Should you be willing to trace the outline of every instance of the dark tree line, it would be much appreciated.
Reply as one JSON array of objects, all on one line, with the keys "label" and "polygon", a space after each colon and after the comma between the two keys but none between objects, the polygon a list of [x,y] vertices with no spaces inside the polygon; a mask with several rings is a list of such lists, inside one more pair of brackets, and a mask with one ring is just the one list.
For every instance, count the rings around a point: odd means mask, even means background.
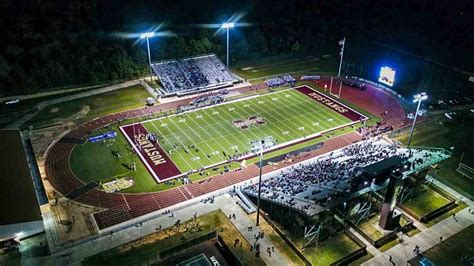
[{"label": "dark tree line", "polygon": [[[472,69],[472,50],[473,37],[472,24],[472,5],[469,0],[456,3],[440,3],[429,1],[346,1],[269,0],[251,1],[210,1],[167,0],[153,1],[149,0],[131,1],[107,0],[8,0],[0,2],[0,26],[2,33],[0,40],[0,94],[13,94],[37,91],[53,87],[97,83],[137,77],[147,73],[145,44],[134,39],[123,38],[125,32],[143,32],[159,22],[166,22],[165,30],[171,30],[178,35],[171,38],[152,38],[153,60],[176,58],[212,52],[224,58],[225,52],[225,34],[196,26],[196,24],[223,22],[234,13],[245,13],[243,21],[252,22],[254,26],[232,30],[232,62],[272,55],[338,53],[337,41],[344,36],[349,38],[359,54],[361,47],[372,46],[372,40],[381,40],[393,46],[421,55],[436,53],[442,54],[438,60],[455,64],[464,69]],[[349,45],[347,53],[349,63],[360,64],[360,58],[352,57]]]}]

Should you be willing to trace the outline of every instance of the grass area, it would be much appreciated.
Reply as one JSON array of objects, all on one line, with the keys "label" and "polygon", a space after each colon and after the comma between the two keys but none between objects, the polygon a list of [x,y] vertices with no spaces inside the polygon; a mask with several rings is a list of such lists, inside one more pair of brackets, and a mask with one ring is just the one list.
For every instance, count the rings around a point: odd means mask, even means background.
[{"label": "grass area", "polygon": [[326,58],[314,56],[303,56],[299,57],[289,57],[285,58],[275,57],[265,58],[254,60],[240,62],[236,65],[232,67],[233,71],[244,79],[256,79],[273,75],[288,73],[304,73],[308,75],[331,71],[336,71],[337,66],[333,58]]},{"label": "grass area", "polygon": [[[471,240],[474,238],[474,225],[470,225],[470,226],[431,248],[424,252],[423,253],[424,256],[434,263],[434,265],[470,265],[469,263],[463,262],[462,258],[466,257],[470,260],[474,259],[474,241]],[[417,257],[409,261],[410,265],[420,265]]]},{"label": "grass area", "polygon": [[0,252],[0,265],[6,265],[17,266],[21,265],[21,254],[18,249],[8,252],[9,253]]},{"label": "grass area", "polygon": [[422,231],[417,228],[416,228],[412,230],[411,230],[406,233],[407,236],[412,237],[421,232]]},{"label": "grass area", "polygon": [[[260,219],[259,224],[259,229],[265,233],[265,236],[269,238],[274,246],[279,250],[281,254],[287,258],[290,263],[289,265],[303,265],[304,263],[289,246],[271,226],[265,219]],[[256,220],[256,213],[249,216],[255,222]]]},{"label": "grass area", "polygon": [[460,211],[469,206],[469,205],[463,202],[461,203],[459,203],[456,207],[445,213],[428,222],[429,223],[425,224],[428,227],[430,227],[443,220],[449,218],[454,214]]},{"label": "grass area", "polygon": [[380,238],[384,235],[382,232],[377,229],[377,225],[379,221],[380,217],[380,215],[377,215],[359,224],[358,227],[364,231],[366,235],[370,237],[372,240],[376,240]]},{"label": "grass area", "polygon": [[[462,190],[474,197],[474,181],[462,175],[455,171],[461,159],[463,152],[465,159],[472,158],[473,152],[471,148],[474,144],[474,138],[471,137],[474,135],[474,115],[465,116],[465,119],[456,121],[449,120],[443,115],[433,115],[428,121],[418,124],[416,127],[412,141],[412,145],[417,146],[423,146],[440,147],[448,149],[454,147],[453,156],[439,164],[439,169],[434,174],[439,177],[441,181],[449,183],[455,190]],[[403,143],[407,143],[408,136],[409,132],[407,130],[405,133],[395,138]]]},{"label": "grass area", "polygon": [[[150,259],[155,258],[157,254],[172,247],[174,247],[182,243],[181,236],[184,235],[187,239],[191,239],[198,235],[204,235],[214,230],[217,230],[229,248],[238,256],[242,256],[247,265],[265,265],[260,258],[256,258],[253,253],[248,252],[250,245],[230,221],[222,211],[218,210],[202,216],[197,217],[196,221],[187,221],[180,226],[182,233],[178,233],[172,228],[161,230],[132,242],[126,244],[100,253],[87,258],[83,261],[83,265],[127,265],[141,263],[145,263]],[[199,225],[195,228],[201,227],[202,231],[192,233],[188,231],[184,233],[185,223],[196,223]],[[233,245],[236,237],[243,243],[242,247]]]},{"label": "grass area", "polygon": [[121,89],[92,96],[86,97],[49,106],[41,111],[28,122],[28,125],[32,125],[36,128],[66,121],[73,121],[77,124],[98,117],[113,113],[145,106],[145,101],[149,94],[142,86],[138,85]]},{"label": "grass area", "polygon": [[379,248],[378,249],[382,252],[384,252],[399,244],[400,242],[399,238],[395,238],[395,239],[387,243]]},{"label": "grass area", "polygon": [[414,194],[413,198],[409,199],[402,204],[416,214],[419,218],[427,214],[448,204],[451,201],[427,186],[423,186],[422,188],[417,188],[417,191],[412,194]]},{"label": "grass area", "polygon": [[42,102],[67,96],[73,95],[87,91],[98,89],[98,87],[90,88],[78,91],[68,92],[47,96],[38,97],[29,99],[21,100],[18,104],[7,105],[3,103],[0,103],[0,128],[14,122],[19,119],[23,116],[30,112],[33,107]]},{"label": "grass area", "polygon": [[360,248],[352,239],[344,233],[340,233],[332,237],[323,241],[319,245],[306,248],[303,252],[304,254],[310,262],[314,265],[329,265],[334,262],[343,257],[355,251]]}]

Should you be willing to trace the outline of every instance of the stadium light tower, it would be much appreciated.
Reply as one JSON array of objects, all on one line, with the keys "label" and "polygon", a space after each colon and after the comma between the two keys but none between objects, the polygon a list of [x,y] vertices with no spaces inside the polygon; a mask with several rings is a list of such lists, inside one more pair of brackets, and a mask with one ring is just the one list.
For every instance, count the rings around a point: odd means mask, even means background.
[{"label": "stadium light tower", "polygon": [[259,163],[259,171],[258,190],[257,205],[257,209],[256,226],[259,226],[260,209],[261,187],[262,172],[263,162],[263,153],[265,145],[265,141],[263,140],[261,140],[260,150]]},{"label": "stadium light tower", "polygon": [[409,148],[411,143],[412,138],[418,114],[422,101],[426,100],[428,97],[428,95],[424,92],[414,95],[414,101],[415,103],[418,102],[417,108],[415,114],[413,121],[412,127],[411,128],[410,135],[408,141],[407,147]]},{"label": "stadium light tower", "polygon": [[338,77],[340,77],[341,70],[342,66],[344,51],[345,46],[345,42],[346,38],[344,37],[343,39],[338,42],[338,43],[341,47],[340,54],[340,61],[338,73]]},{"label": "stadium light tower", "polygon": [[226,36],[227,34],[226,41],[227,45],[226,52],[226,64],[228,68],[229,66],[229,30],[235,27],[235,23],[233,22],[227,22],[222,24],[221,28],[226,30]]},{"label": "stadium light tower", "polygon": [[151,62],[150,49],[149,42],[149,38],[151,38],[155,36],[155,32],[146,32],[141,34],[140,35],[140,39],[146,39],[147,45],[148,58],[149,64],[150,78],[152,82],[153,80],[152,76],[153,77],[152,73]]}]

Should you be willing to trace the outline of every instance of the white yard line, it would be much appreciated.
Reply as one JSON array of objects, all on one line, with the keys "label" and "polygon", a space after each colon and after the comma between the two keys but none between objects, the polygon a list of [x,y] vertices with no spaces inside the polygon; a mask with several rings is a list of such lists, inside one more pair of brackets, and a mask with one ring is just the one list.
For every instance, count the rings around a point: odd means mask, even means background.
[{"label": "white yard line", "polygon": [[[319,104],[315,104],[315,110],[317,109],[318,110],[313,112],[313,111],[308,112],[307,110],[301,108],[300,105],[296,106],[295,108],[299,109],[301,114],[306,114],[313,115],[313,114],[317,117],[318,121],[314,121],[310,119],[305,115],[302,115],[303,119],[307,120],[311,125],[316,122],[324,122],[330,125],[335,124],[334,126],[336,126],[347,122],[337,116],[333,115],[335,111],[331,110],[325,106],[320,106]],[[327,123],[330,122],[326,120],[329,118],[331,118],[338,121]],[[318,124],[317,126],[322,129],[324,128]],[[316,101],[313,102],[316,103]],[[308,99],[311,100],[313,99]]]},{"label": "white yard line", "polygon": [[[231,133],[223,135],[219,130],[214,130],[219,134],[220,138],[221,138],[225,139],[230,145],[229,147],[236,145],[235,143],[231,143],[227,138],[229,136],[235,136],[235,133]],[[226,123],[230,123],[230,121],[221,115],[219,111],[219,114],[218,114],[224,121],[228,121],[229,122],[220,123],[222,122],[216,123],[214,124],[216,124],[222,128],[227,132],[231,132],[228,130],[227,130],[225,126],[222,126],[222,124]],[[215,121],[218,121],[211,115],[208,116]],[[243,146],[241,142],[239,140],[239,144],[240,144]],[[241,135],[246,137],[245,134],[241,134]],[[240,131],[239,133],[241,133]]]},{"label": "white yard line", "polygon": [[[290,127],[288,126],[287,130],[294,133],[298,133],[297,129],[300,127],[304,127],[305,122],[304,124],[293,123],[293,120],[300,116],[305,116],[308,114],[317,114],[319,110],[315,110],[310,112],[302,112],[301,111],[299,115],[293,115],[286,111],[286,109],[291,109],[293,105],[294,106],[298,106],[298,104],[293,104],[287,105],[282,108],[282,107],[272,103],[269,105],[273,105],[278,112],[277,115],[280,116],[279,121],[284,121],[288,120],[294,127]],[[264,109],[259,106],[257,107],[264,111],[265,111]],[[288,114],[286,116],[281,114],[282,113]],[[301,123],[302,122],[298,119],[299,123]],[[325,128],[318,126],[322,129],[324,129]],[[310,121],[311,124],[314,121]],[[307,129],[303,130],[306,131]]]},{"label": "white yard line", "polygon": [[[239,106],[236,107],[240,110],[241,110],[248,115],[252,116],[253,115],[261,116],[265,119],[262,115],[258,115],[257,113],[253,113],[250,111],[244,110],[246,109]],[[266,132],[259,126],[254,126],[253,128],[257,129],[264,135],[266,135]],[[253,135],[257,137],[257,138],[253,140],[255,140],[262,139],[258,135],[253,132],[251,132]],[[248,128],[251,129],[252,129],[252,127]]]},{"label": "white yard line", "polygon": [[[215,148],[210,146],[206,140],[201,136],[201,134],[196,133],[193,135],[196,135],[210,148],[210,152],[215,152]],[[207,130],[203,130],[210,138],[211,136],[211,140],[218,144],[220,148],[224,150],[226,150],[225,148],[223,149],[222,145],[219,142],[212,138],[213,136],[209,134]],[[197,125],[197,128],[200,128],[196,118],[191,118],[190,121]],[[201,122],[207,123],[206,119],[200,119]],[[206,157],[212,164],[212,160]],[[227,139],[225,138],[224,138],[225,140]]]},{"label": "white yard line", "polygon": [[[305,98],[310,100],[314,102],[316,106],[321,106],[324,108],[321,108],[322,112],[328,116],[335,118],[339,123],[345,123],[345,122],[343,118],[345,118],[349,120],[351,120],[334,110],[328,107],[323,104],[312,99],[306,95],[299,93],[300,94],[295,97],[298,97],[302,99],[305,97]],[[334,116],[334,114],[337,114],[337,116]]]},{"label": "white yard line", "polygon": [[[178,154],[181,158],[182,160],[186,162],[186,163],[190,168],[194,168],[181,156],[182,155],[178,153]],[[156,123],[151,123],[160,134],[161,134],[161,130],[154,124]],[[172,154],[168,154],[169,157],[172,158]],[[165,148],[164,150],[163,148],[164,152],[168,153],[168,150],[167,152]],[[178,166],[178,168],[180,167],[176,164],[174,165]],[[179,141],[179,140],[177,137],[176,139]],[[185,172],[187,171],[183,171],[181,172]]]},{"label": "white yard line", "polygon": [[[299,132],[299,130],[298,128],[302,127],[305,129],[300,131],[307,131],[307,126],[304,126],[308,123],[302,122],[299,118],[300,116],[304,117],[308,114],[314,113],[312,112],[298,112],[301,114],[297,115],[290,115],[285,109],[289,106],[287,106],[284,108],[282,108],[272,102],[269,104],[272,105],[282,113],[286,114],[288,118],[289,117],[292,117],[292,120],[297,120],[299,124],[296,125]],[[311,123],[315,122],[308,119],[307,119],[309,124],[313,124]],[[279,114],[283,117],[285,117],[285,115],[283,115]],[[296,109],[298,105],[295,105],[295,107]],[[317,112],[315,111],[314,111],[315,114]]]},{"label": "white yard line", "polygon": [[[282,133],[283,131],[279,133],[271,127],[273,127],[276,125],[273,125],[268,128],[268,129],[274,132],[275,134],[276,132],[276,134],[275,138],[277,135],[279,139],[282,135]],[[258,103],[256,106],[255,104],[255,108],[260,108],[258,109],[263,110],[259,107]],[[245,112],[249,114],[251,114],[251,113],[244,110],[244,112]],[[267,126],[269,122],[268,120],[267,120],[266,121]],[[260,116],[264,118],[265,120],[266,118],[262,115]],[[277,129],[281,130],[280,128]],[[261,131],[263,131],[262,129]]]},{"label": "white yard line", "polygon": [[[179,128],[180,130],[191,143],[197,145],[190,136],[186,134],[186,130],[182,130],[180,126],[175,122],[174,123],[173,119],[170,119],[171,123],[177,126],[178,130]],[[188,147],[182,143],[179,139],[180,138],[176,138],[180,144],[181,146],[182,144],[183,149],[186,149]],[[212,151],[213,149],[208,143],[201,138],[204,142],[210,149]],[[201,164],[201,167],[203,167],[205,166],[200,160],[197,162]],[[210,161],[211,164],[213,162],[208,158],[206,157],[206,159]],[[180,154],[179,151],[175,151],[179,154]],[[193,133],[193,135],[198,135],[194,133]],[[194,169],[192,166],[191,169]],[[184,121],[183,123],[185,123]],[[189,163],[188,164],[189,166]]]}]

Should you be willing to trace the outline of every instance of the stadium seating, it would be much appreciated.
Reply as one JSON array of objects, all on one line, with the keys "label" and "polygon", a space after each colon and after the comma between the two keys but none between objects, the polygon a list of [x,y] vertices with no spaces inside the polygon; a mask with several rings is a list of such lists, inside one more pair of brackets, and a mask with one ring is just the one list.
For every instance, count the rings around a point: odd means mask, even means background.
[{"label": "stadium seating", "polygon": [[183,94],[228,86],[240,81],[241,79],[229,71],[215,54],[177,60],[165,61],[156,63],[152,63],[152,68],[162,83],[164,92],[167,94]]},{"label": "stadium seating", "polygon": [[[364,167],[396,155],[406,159],[412,166],[404,169],[405,175],[415,172],[450,157],[450,153],[442,149],[416,148],[411,150],[402,148],[395,144],[390,144],[379,138],[357,143],[326,155],[310,163],[300,164],[262,182],[261,194],[264,199],[293,208],[309,215],[313,215],[315,210],[324,206],[340,195],[348,195],[358,190],[359,184],[353,184],[352,179],[360,175]],[[257,193],[257,183],[244,188],[245,193],[255,197]]]}]

